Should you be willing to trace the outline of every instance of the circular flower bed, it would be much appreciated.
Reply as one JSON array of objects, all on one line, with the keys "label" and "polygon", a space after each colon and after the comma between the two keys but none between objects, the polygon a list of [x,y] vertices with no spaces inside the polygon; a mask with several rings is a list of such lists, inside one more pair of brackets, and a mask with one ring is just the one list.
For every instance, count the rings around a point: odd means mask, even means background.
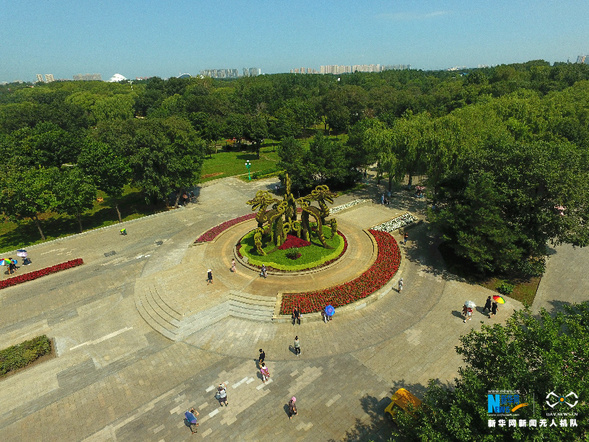
[{"label": "circular flower bed", "polygon": [[[344,254],[347,248],[347,240],[339,230],[334,238],[330,238],[332,230],[327,226],[323,226],[327,243],[333,248],[325,249],[315,237],[311,242],[289,235],[287,240],[279,248],[269,243],[265,248],[267,255],[262,256],[257,253],[253,237],[253,231],[245,235],[239,242],[236,248],[239,258],[246,257],[249,265],[260,267],[264,265],[271,271],[289,272],[309,270],[322,267],[335,261]],[[293,253],[298,254],[295,260],[290,255]]]},{"label": "circular flower bed", "polygon": [[330,304],[335,307],[339,307],[366,297],[383,287],[394,275],[398,270],[401,260],[401,256],[398,245],[394,238],[389,233],[373,230],[368,230],[374,237],[378,247],[377,258],[372,266],[356,279],[324,290],[300,293],[285,293],[282,298],[280,314],[291,314],[296,306],[301,313],[319,312]]}]

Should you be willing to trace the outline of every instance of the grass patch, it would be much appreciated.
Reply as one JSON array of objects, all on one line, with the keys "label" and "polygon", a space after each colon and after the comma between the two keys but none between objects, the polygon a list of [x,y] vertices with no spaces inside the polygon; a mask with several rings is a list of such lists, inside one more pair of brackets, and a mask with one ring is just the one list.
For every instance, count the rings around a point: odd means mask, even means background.
[{"label": "grass patch", "polygon": [[251,166],[250,171],[253,179],[255,174],[262,175],[277,171],[277,165],[279,158],[276,150],[276,146],[272,143],[265,143],[260,152],[259,160],[255,152],[241,151],[220,151],[204,161],[201,174],[201,182],[206,182],[212,180],[226,177],[239,175],[247,180],[248,175],[248,171],[245,165],[246,161],[250,160]]},{"label": "grass patch", "polygon": [[28,366],[32,364],[40,358],[52,352],[52,343],[46,335],[43,335],[7,348],[0,351],[0,377],[3,377],[10,373]]},{"label": "grass patch", "polygon": [[454,254],[451,248],[444,244],[441,244],[439,249],[449,272],[454,274],[466,280],[471,283],[480,285],[493,291],[500,295],[498,288],[504,284],[510,284],[514,286],[512,293],[508,295],[511,298],[523,303],[525,305],[531,306],[534,300],[541,278],[541,277],[522,278],[517,276],[505,275],[499,275],[489,276],[481,275],[474,270],[471,264]]},{"label": "grass patch", "polygon": [[[268,255],[260,256],[257,252],[253,237],[255,232],[251,231],[242,238],[240,252],[242,256],[247,257],[249,263],[258,266],[266,265],[267,267],[285,271],[297,271],[304,270],[320,266],[327,262],[337,258],[342,253],[344,246],[344,239],[338,234],[331,238],[331,228],[327,226],[323,226],[323,230],[327,244],[334,248],[330,249],[325,249],[317,238],[312,238],[310,246],[296,248],[284,250],[277,249],[275,245],[271,243],[267,245],[264,250]],[[302,255],[295,259],[291,259],[292,254],[297,252]],[[264,242],[269,242],[268,238],[264,237]]]},{"label": "grass patch", "polygon": [[534,277],[527,280],[517,280],[513,281],[496,277],[477,282],[482,286],[499,293],[498,288],[504,283],[513,284],[514,288],[512,293],[507,296],[521,302],[525,305],[531,306],[534,300],[541,278],[539,277]]}]

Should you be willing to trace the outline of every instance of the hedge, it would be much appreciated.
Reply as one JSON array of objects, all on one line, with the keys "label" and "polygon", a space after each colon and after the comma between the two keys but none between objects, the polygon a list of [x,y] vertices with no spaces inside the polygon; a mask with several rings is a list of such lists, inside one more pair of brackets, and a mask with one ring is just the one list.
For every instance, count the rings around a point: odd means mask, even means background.
[{"label": "hedge", "polygon": [[21,368],[28,366],[39,358],[51,352],[52,347],[50,339],[45,335],[43,335],[7,348],[0,351],[0,376],[3,376],[10,372],[15,371]]}]

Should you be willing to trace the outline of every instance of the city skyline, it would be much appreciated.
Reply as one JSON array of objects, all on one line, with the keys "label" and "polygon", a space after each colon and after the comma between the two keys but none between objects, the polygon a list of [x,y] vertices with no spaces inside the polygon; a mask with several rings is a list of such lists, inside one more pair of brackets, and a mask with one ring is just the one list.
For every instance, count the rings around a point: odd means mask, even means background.
[{"label": "city skyline", "polygon": [[549,62],[576,60],[578,56],[589,53],[589,31],[581,17],[589,17],[589,3],[579,0],[571,0],[565,5],[543,0],[533,3],[501,0],[497,2],[450,0],[444,2],[376,1],[365,4],[346,0],[317,3],[303,0],[294,4],[255,0],[250,1],[228,0],[213,3],[173,0],[165,3],[130,1],[124,2],[96,2],[65,0],[59,2],[13,1],[0,0],[2,39],[0,50],[0,81],[34,81],[37,73],[51,72],[56,79],[70,79],[81,72],[97,72],[107,79],[117,72],[128,78],[156,76],[167,78],[187,72],[197,76],[200,70],[257,67],[267,74],[289,72],[295,67],[306,66],[319,70],[320,65],[410,65],[412,69],[435,70],[459,66],[472,67],[523,62],[541,58]]}]

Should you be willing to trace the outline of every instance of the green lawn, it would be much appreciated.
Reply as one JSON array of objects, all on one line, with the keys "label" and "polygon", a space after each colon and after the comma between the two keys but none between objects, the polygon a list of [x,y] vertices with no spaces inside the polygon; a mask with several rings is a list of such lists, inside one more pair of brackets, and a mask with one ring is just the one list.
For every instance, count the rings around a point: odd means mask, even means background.
[{"label": "green lawn", "polygon": [[[275,245],[269,242],[268,238],[264,238],[264,242],[267,246],[263,248],[267,255],[259,255],[256,249],[253,236],[255,232],[252,231],[243,237],[241,241],[242,246],[239,253],[248,258],[248,262],[254,265],[260,266],[264,264],[268,267],[272,267],[276,269],[291,271],[305,270],[311,268],[319,266],[326,262],[336,258],[342,253],[344,246],[344,240],[340,235],[336,235],[331,239],[331,228],[327,226],[323,226],[323,231],[327,244],[333,248],[328,250],[322,246],[319,240],[315,236],[311,240],[311,245],[304,247],[281,250],[277,249]],[[298,258],[293,260],[286,256],[291,252],[297,252],[302,255]]]},{"label": "green lawn", "polygon": [[245,163],[249,160],[251,167],[250,171],[253,178],[260,175],[278,171],[277,163],[279,159],[276,150],[276,143],[268,140],[261,149],[259,160],[255,152],[241,151],[219,151],[210,157],[205,159],[202,170],[201,177],[201,182],[204,182],[220,178],[238,175],[247,179],[248,173]]}]

